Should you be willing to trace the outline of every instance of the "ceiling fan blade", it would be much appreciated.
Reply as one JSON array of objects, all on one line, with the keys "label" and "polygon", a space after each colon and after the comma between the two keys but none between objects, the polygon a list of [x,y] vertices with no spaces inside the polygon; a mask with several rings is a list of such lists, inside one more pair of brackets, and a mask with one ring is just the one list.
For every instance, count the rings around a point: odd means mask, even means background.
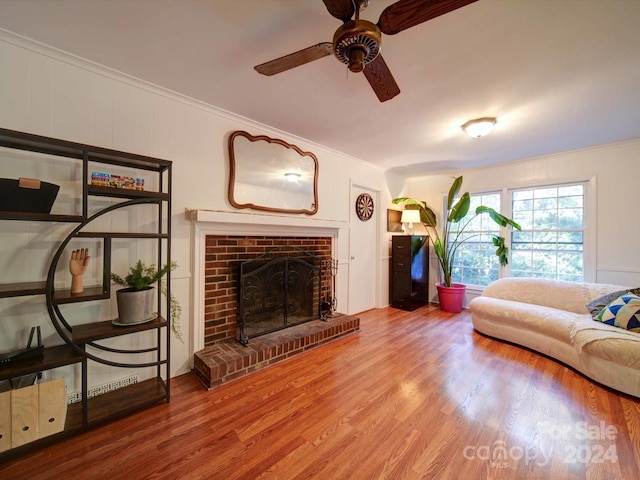
[{"label": "ceiling fan blade", "polygon": [[400,90],[387,65],[382,56],[383,55],[378,55],[374,60],[366,64],[363,72],[380,101],[383,102],[391,99],[400,93]]},{"label": "ceiling fan blade", "polygon": [[324,42],[270,61],[253,67],[259,73],[269,76],[297,67],[332,54],[333,46],[332,42]]},{"label": "ceiling fan blade", "polygon": [[477,1],[478,0],[401,0],[386,8],[381,15],[377,25],[381,32],[388,35],[394,35],[404,30]]},{"label": "ceiling fan blade", "polygon": [[352,0],[323,0],[324,4],[331,15],[345,22],[351,19],[355,12],[355,8]]}]

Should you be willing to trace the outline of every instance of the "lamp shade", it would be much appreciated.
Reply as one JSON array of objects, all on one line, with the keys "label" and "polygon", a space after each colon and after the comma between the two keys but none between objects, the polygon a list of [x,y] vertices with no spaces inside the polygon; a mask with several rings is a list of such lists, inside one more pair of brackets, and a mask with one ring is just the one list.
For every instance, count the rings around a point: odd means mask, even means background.
[{"label": "lamp shade", "polygon": [[419,210],[403,210],[401,217],[401,223],[410,223],[412,224],[421,222],[420,218],[420,214]]}]

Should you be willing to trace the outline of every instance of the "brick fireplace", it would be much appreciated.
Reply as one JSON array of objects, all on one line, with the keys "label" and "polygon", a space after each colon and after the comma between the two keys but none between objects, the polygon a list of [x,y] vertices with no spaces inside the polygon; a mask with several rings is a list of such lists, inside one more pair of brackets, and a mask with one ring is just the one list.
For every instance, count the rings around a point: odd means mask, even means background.
[{"label": "brick fireplace", "polygon": [[[237,284],[238,266],[241,261],[253,259],[276,247],[282,246],[300,248],[325,260],[336,258],[340,232],[336,222],[323,222],[321,227],[314,226],[320,222],[310,222],[313,226],[295,224],[305,221],[295,218],[286,218],[288,225],[277,225],[270,222],[278,221],[273,217],[257,217],[268,225],[261,225],[255,222],[243,223],[243,214],[228,215],[221,212],[192,211],[189,218],[194,221],[194,250],[195,322],[193,335],[195,351],[192,369],[206,387],[210,388],[305,351],[338,337],[359,331],[359,318],[342,315],[326,320],[313,320],[251,339],[248,346],[243,346],[237,339]],[[332,277],[328,268],[323,274],[321,282],[321,296],[323,300],[330,296]],[[233,221],[219,222],[226,219]]]},{"label": "brick fireplace", "polygon": [[[298,247],[325,260],[331,259],[331,237],[285,237],[210,235],[206,239],[206,248],[204,272],[205,276],[204,283],[205,296],[204,303],[204,333],[205,347],[213,345],[218,341],[236,338],[237,312],[237,288],[238,262],[253,259],[276,247]],[[329,272],[324,272],[322,280],[321,297],[323,300],[330,295],[331,276]]]}]

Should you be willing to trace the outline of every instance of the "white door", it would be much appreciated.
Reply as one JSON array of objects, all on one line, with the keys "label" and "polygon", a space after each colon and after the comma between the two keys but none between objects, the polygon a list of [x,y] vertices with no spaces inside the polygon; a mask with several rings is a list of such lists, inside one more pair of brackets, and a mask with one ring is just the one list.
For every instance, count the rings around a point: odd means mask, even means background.
[{"label": "white door", "polygon": [[[348,314],[356,314],[363,311],[375,308],[377,304],[378,264],[376,253],[378,249],[378,220],[379,214],[378,195],[376,191],[353,185],[351,191],[350,237],[349,276],[349,291]],[[373,212],[370,218],[364,222],[357,216],[356,203],[361,195],[368,195],[370,198],[362,197],[361,200],[369,200],[373,201]],[[365,215],[367,209],[365,201],[364,206]]]}]

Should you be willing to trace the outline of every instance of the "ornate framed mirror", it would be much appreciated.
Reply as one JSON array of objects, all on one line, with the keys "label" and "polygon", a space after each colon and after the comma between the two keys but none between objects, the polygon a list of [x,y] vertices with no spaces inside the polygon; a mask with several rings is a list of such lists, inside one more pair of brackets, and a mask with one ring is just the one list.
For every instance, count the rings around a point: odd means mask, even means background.
[{"label": "ornate framed mirror", "polygon": [[312,153],[303,151],[298,147],[281,140],[262,135],[254,136],[244,131],[234,131],[229,137],[228,142],[230,169],[228,192],[228,199],[233,207],[241,209],[246,208],[274,212],[314,215],[318,209],[317,183],[318,179],[318,158]]}]

